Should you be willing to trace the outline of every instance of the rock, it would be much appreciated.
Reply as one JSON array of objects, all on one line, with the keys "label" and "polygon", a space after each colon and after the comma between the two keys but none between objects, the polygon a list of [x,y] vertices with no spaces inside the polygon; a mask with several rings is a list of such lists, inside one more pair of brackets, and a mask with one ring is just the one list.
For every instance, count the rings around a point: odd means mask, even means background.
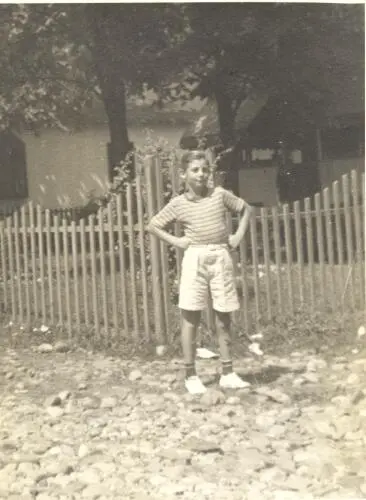
[{"label": "rock", "polygon": [[192,453],[191,451],[187,449],[177,448],[166,448],[156,452],[159,457],[173,461],[181,461],[184,463],[190,463],[192,457]]},{"label": "rock", "polygon": [[304,374],[303,377],[307,382],[314,383],[319,383],[319,378],[315,373],[309,372]]},{"label": "rock", "polygon": [[61,406],[62,402],[62,399],[58,395],[56,396],[50,396],[50,397],[46,399],[45,405],[48,407],[59,406]]},{"label": "rock", "polygon": [[250,471],[258,471],[265,468],[268,465],[270,465],[270,461],[268,457],[263,453],[253,448],[243,448],[238,458],[240,470],[245,471],[246,474],[250,473]]},{"label": "rock", "polygon": [[55,352],[60,353],[65,353],[69,351],[70,351],[70,346],[68,343],[61,341],[57,341],[54,346],[54,348]]},{"label": "rock", "polygon": [[242,402],[241,401],[240,397],[236,396],[231,396],[226,400],[226,404],[231,405],[238,405]]},{"label": "rock", "polygon": [[47,413],[53,418],[58,418],[62,416],[64,412],[63,409],[57,406],[49,406],[47,409]]},{"label": "rock", "polygon": [[222,391],[214,390],[209,389],[201,396],[200,401],[201,404],[209,407],[211,406],[215,406],[224,403],[226,398]]},{"label": "rock", "polygon": [[79,402],[82,407],[87,410],[92,410],[96,409],[100,407],[100,401],[99,399],[95,397],[94,398],[88,397],[86,397],[81,399],[80,398]]},{"label": "rock", "polygon": [[256,417],[255,422],[258,427],[264,430],[267,430],[275,424],[275,419],[272,415],[261,414]]},{"label": "rock", "polygon": [[359,487],[360,490],[362,494],[364,494],[366,497],[366,482],[362,483]]},{"label": "rock", "polygon": [[315,359],[316,358],[309,360],[309,361],[306,366],[306,371],[309,372],[316,372],[320,370],[325,369],[327,368],[327,364],[325,360],[321,359]]},{"label": "rock", "polygon": [[51,344],[47,343],[42,343],[44,344],[40,344],[37,349],[37,352],[44,354],[49,353],[53,351],[53,346]]},{"label": "rock", "polygon": [[349,375],[347,379],[347,384],[351,385],[355,385],[360,383],[360,379],[358,375],[355,373],[353,373]]},{"label": "rock", "polygon": [[78,450],[78,456],[79,458],[83,458],[87,456],[90,452],[90,450],[88,446],[84,444],[81,444]]},{"label": "rock", "polygon": [[167,347],[164,345],[159,345],[157,346],[156,347],[156,352],[157,356],[163,356],[165,355],[167,351]]},{"label": "rock", "polygon": [[61,391],[58,395],[62,402],[64,402],[70,398],[71,394],[71,392],[67,390],[63,390],[65,391]]},{"label": "rock", "polygon": [[128,377],[129,381],[133,382],[136,381],[140,380],[142,378],[142,374],[140,370],[135,370],[131,371]]},{"label": "rock", "polygon": [[264,396],[278,403],[285,404],[289,403],[291,400],[289,396],[283,392],[278,389],[270,389],[266,387],[261,387],[263,388],[254,389],[256,393]]},{"label": "rock", "polygon": [[112,409],[116,407],[118,403],[117,399],[114,397],[104,397],[106,398],[102,398],[100,406],[100,408],[105,409]]},{"label": "rock", "polygon": [[171,384],[177,381],[177,375],[174,373],[165,373],[167,374],[163,374],[160,379],[161,379],[162,382],[168,382],[166,383]]},{"label": "rock", "polygon": [[83,471],[79,472],[76,477],[78,481],[87,485],[96,485],[100,483],[101,481],[101,477],[99,473],[93,468],[88,468]]},{"label": "rock", "polygon": [[191,451],[203,453],[218,453],[223,454],[223,452],[220,446],[215,443],[197,438],[195,437],[191,437],[187,440],[186,440],[184,444],[186,448],[190,449]]},{"label": "rock", "polygon": [[358,405],[361,401],[365,399],[365,394],[363,391],[359,390],[358,390],[351,396],[350,401],[350,403],[353,405]]}]

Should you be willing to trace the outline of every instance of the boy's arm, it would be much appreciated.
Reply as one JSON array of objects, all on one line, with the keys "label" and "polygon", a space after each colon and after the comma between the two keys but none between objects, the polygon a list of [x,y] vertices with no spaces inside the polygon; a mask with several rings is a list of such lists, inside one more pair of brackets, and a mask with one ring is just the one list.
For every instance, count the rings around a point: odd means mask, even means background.
[{"label": "boy's arm", "polygon": [[155,236],[168,244],[184,249],[188,247],[190,242],[188,238],[184,237],[178,237],[172,234],[165,230],[165,227],[172,222],[176,221],[176,212],[174,202],[172,199],[159,213],[152,217],[149,223],[146,228],[146,230]]},{"label": "boy's arm", "polygon": [[168,244],[178,247],[185,250],[189,246],[190,242],[189,238],[183,237],[178,237],[162,229],[155,226],[151,221],[147,227],[147,231],[164,241]]},{"label": "boy's arm", "polygon": [[254,210],[252,206],[245,204],[244,212],[241,217],[239,223],[237,231],[229,237],[229,242],[230,246],[234,249],[238,247],[246,232],[249,225],[249,222]]},{"label": "boy's arm", "polygon": [[254,208],[241,198],[226,190],[223,190],[223,198],[225,207],[232,212],[241,214],[241,216],[237,230],[234,234],[229,237],[229,243],[232,248],[236,248],[238,247],[246,232],[249,224],[250,218],[254,212]]}]

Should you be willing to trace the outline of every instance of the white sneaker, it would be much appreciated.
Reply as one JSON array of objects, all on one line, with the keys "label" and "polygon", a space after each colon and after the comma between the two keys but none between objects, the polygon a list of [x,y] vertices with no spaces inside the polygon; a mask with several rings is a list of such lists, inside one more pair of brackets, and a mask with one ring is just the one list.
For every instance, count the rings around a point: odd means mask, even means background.
[{"label": "white sneaker", "polygon": [[234,372],[233,372],[226,375],[221,375],[220,381],[219,384],[222,388],[233,389],[242,389],[250,387],[251,385],[250,383],[243,380]]},{"label": "white sneaker", "polygon": [[193,395],[194,394],[201,394],[205,393],[207,389],[206,388],[201,381],[199,377],[195,375],[196,376],[192,376],[185,379],[185,386],[188,392]]}]

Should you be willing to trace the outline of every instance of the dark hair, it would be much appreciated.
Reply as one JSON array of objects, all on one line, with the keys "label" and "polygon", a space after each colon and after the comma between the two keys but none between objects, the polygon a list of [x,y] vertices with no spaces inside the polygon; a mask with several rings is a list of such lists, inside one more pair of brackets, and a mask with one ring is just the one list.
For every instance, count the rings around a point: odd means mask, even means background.
[{"label": "dark hair", "polygon": [[209,167],[210,163],[204,151],[200,150],[195,150],[193,151],[189,151],[183,154],[181,161],[180,168],[182,172],[185,172],[190,163],[195,160],[204,160]]}]

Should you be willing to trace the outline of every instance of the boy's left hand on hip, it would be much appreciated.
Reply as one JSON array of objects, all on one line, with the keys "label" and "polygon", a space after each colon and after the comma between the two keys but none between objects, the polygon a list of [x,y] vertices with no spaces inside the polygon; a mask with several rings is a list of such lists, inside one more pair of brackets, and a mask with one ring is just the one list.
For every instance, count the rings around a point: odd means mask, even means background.
[{"label": "boy's left hand on hip", "polygon": [[234,234],[229,236],[229,245],[231,249],[235,249],[239,246],[240,242],[239,237],[238,239],[237,235]]}]

